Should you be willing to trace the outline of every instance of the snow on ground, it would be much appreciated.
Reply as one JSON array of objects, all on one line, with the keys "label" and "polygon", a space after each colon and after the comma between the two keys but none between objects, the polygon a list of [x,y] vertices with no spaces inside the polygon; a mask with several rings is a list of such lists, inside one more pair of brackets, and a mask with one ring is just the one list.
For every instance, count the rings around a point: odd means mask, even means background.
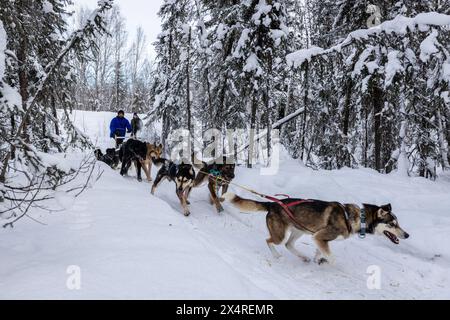
[{"label": "snow on ground", "polygon": [[[171,183],[166,182],[158,189],[155,197],[150,195],[150,183],[137,183],[133,173],[126,179],[104,165],[105,174],[97,184],[76,200],[59,195],[57,205],[67,210],[50,214],[39,214],[39,219],[48,225],[43,227],[30,220],[23,220],[13,229],[1,229],[0,234],[0,298],[113,299],[125,298],[150,299],[423,299],[450,298],[450,249],[448,245],[450,232],[450,177],[444,175],[436,183],[420,178],[405,178],[394,175],[382,175],[372,170],[312,171],[285,157],[280,172],[275,176],[261,176],[258,169],[238,168],[236,182],[268,194],[287,193],[292,196],[357,203],[392,204],[402,226],[412,237],[396,246],[383,237],[353,238],[349,240],[332,242],[331,247],[336,257],[336,264],[320,266],[313,263],[304,263],[283,248],[278,249],[284,254],[280,260],[274,260],[264,242],[268,235],[265,225],[265,213],[243,214],[227,204],[225,214],[218,215],[209,203],[206,188],[193,190],[191,200],[191,217],[184,217]],[[106,128],[113,114],[76,112],[76,121],[79,127],[105,148],[113,145]],[[66,284],[70,276],[67,272],[70,266],[77,266],[81,272],[81,290],[69,290]],[[375,265],[381,272],[381,290],[371,290],[367,288],[368,270]],[[309,236],[298,240],[297,249],[312,258],[315,249]],[[234,187],[234,192],[247,197],[252,196]]]}]

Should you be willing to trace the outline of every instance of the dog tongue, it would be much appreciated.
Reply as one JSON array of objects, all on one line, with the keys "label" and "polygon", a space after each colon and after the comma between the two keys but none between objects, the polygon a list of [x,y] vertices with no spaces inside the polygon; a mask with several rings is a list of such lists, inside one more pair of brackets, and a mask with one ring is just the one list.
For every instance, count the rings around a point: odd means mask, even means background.
[{"label": "dog tongue", "polygon": [[388,231],[385,231],[384,234],[395,244],[399,244],[399,239],[393,234]]}]

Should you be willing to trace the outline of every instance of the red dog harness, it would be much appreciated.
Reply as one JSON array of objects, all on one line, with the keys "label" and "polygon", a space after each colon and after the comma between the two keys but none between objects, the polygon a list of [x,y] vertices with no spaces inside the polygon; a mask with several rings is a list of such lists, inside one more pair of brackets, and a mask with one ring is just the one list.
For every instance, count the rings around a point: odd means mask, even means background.
[{"label": "red dog harness", "polygon": [[[265,198],[280,205],[289,218],[293,221],[292,222],[301,228],[311,233],[315,233],[314,232],[307,228],[305,226],[298,222],[290,208],[291,207],[305,203],[311,203],[315,201],[309,200],[299,200],[293,201],[287,204],[275,197],[264,195],[264,199]],[[275,195],[278,196],[285,196],[289,199],[291,197],[284,195]]]},{"label": "red dog harness", "polygon": [[[286,204],[281,200],[275,197],[265,195],[250,189],[231,182],[210,173],[202,172],[205,174],[214,179],[223,181],[227,184],[231,185],[235,185],[254,194],[273,202],[281,206],[283,210],[289,218],[296,226],[313,234],[316,233],[309,229],[297,221],[296,217],[290,209],[291,207],[305,203],[313,203],[315,200],[296,200]],[[278,194],[274,196],[283,196],[290,200],[290,198],[288,195]],[[348,221],[348,219],[345,220]]]}]

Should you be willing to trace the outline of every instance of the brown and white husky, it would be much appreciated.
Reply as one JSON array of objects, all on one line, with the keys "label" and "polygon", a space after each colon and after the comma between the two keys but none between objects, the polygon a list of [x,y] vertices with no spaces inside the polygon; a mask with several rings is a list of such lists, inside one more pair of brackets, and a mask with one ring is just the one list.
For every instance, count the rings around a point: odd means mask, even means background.
[{"label": "brown and white husky", "polygon": [[[244,212],[253,212],[258,211],[267,212],[266,221],[270,236],[266,241],[273,255],[278,259],[280,255],[275,248],[275,245],[285,244],[286,248],[292,253],[307,262],[311,260],[299,252],[294,246],[296,241],[302,236],[306,234],[312,235],[314,241],[317,247],[315,262],[321,264],[327,262],[333,263],[334,259],[330,250],[329,242],[336,240],[346,239],[353,235],[361,232],[361,211],[365,216],[367,234],[384,235],[395,244],[399,244],[399,239],[408,239],[410,235],[400,227],[397,217],[392,212],[391,204],[380,206],[364,204],[362,209],[353,204],[342,204],[335,202],[328,202],[316,200],[310,200],[289,207],[292,217],[288,215],[280,204],[273,202],[262,202],[245,199],[231,193],[227,193],[223,197]],[[287,199],[281,200],[286,206],[300,199]]]}]

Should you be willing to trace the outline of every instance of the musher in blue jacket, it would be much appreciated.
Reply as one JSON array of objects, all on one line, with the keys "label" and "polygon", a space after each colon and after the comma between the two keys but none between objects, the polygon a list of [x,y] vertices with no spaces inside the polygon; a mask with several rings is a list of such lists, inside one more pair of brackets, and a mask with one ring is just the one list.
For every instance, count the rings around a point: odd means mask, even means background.
[{"label": "musher in blue jacket", "polygon": [[123,142],[127,132],[130,133],[132,132],[132,128],[130,122],[125,118],[125,114],[123,110],[120,110],[117,117],[113,118],[110,124],[110,137],[115,139],[116,141],[116,148],[119,148],[120,146]]}]

